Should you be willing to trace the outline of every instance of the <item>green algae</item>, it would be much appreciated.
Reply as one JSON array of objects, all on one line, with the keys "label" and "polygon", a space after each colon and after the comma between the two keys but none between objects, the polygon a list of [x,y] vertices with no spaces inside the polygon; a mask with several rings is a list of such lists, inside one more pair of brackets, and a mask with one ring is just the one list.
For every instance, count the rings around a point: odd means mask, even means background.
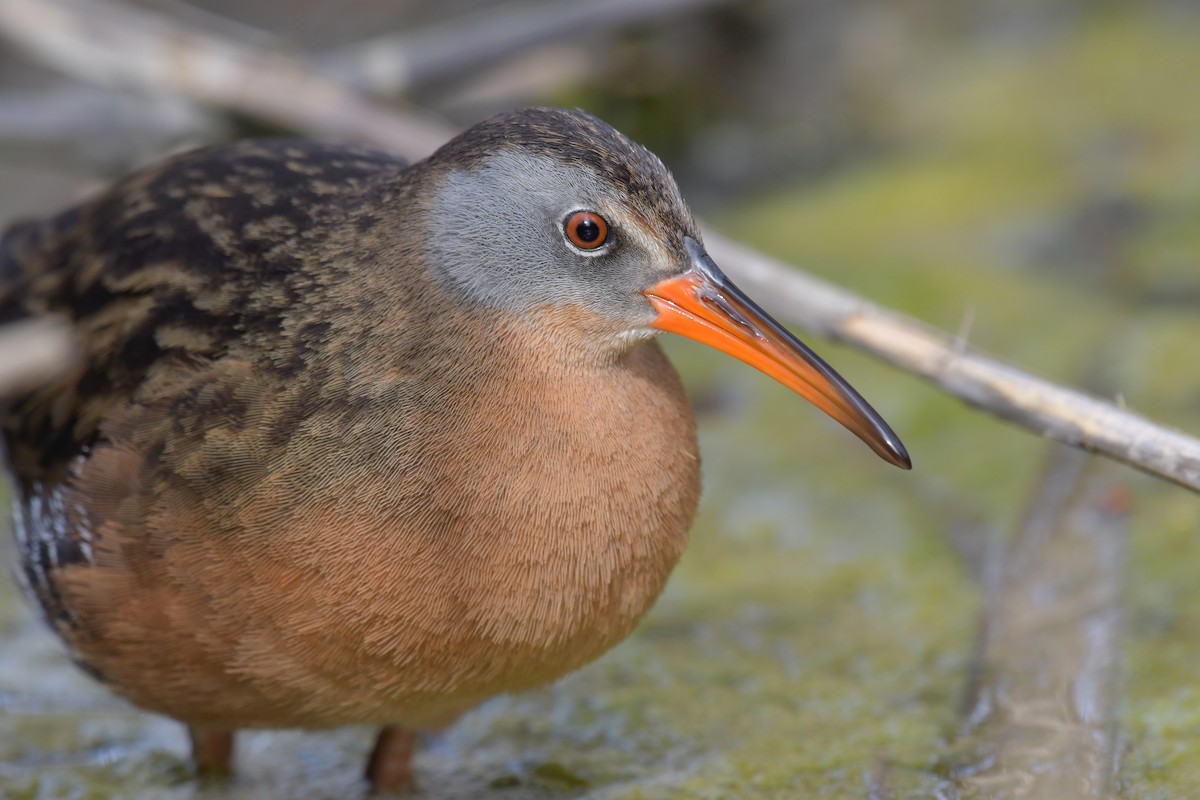
[{"label": "green algae", "polygon": [[[952,332],[969,315],[972,345],[1056,379],[1115,395],[1132,408],[1185,429],[1200,430],[1200,308],[1195,290],[1200,278],[1200,111],[1183,76],[1200,70],[1196,23],[1175,27],[1148,16],[1122,15],[1094,20],[1064,41],[1058,37],[1017,59],[1012,54],[954,55],[956,67],[901,86],[887,133],[898,145],[882,160],[745,205],[721,225],[728,233]],[[1130,473],[1127,481],[1136,502],[1130,521],[1129,613],[1121,724],[1124,746],[1117,777],[1123,798],[1178,797],[1200,794],[1200,699],[1195,690],[1195,665],[1200,657],[1200,595],[1195,577],[1200,545],[1200,506],[1195,496]],[[869,380],[869,392],[907,441],[917,467],[914,490],[951,515],[925,529],[935,532],[957,513],[995,533],[1013,524],[1043,450],[1036,440],[966,412],[905,382]],[[1069,245],[1094,198],[1121,197],[1136,208],[1136,218],[1106,250]],[[858,364],[833,350],[833,363],[858,370]],[[913,574],[913,592],[920,594],[923,575]]]}]

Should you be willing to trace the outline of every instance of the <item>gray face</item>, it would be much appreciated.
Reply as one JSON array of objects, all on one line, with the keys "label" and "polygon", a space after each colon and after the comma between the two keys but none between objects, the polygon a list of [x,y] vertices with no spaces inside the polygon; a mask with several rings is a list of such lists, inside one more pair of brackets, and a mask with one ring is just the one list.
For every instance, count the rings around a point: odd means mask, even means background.
[{"label": "gray face", "polygon": [[[469,168],[450,172],[444,178],[433,201],[432,228],[427,262],[437,277],[458,288],[472,300],[492,308],[516,312],[543,305],[579,305],[613,322],[613,332],[623,338],[652,335],[648,327],[656,315],[641,290],[688,268],[688,255],[669,244],[680,241],[681,232],[658,230],[665,223],[634,204],[634,200],[617,185],[601,179],[588,166],[568,164],[548,156],[514,148],[503,148]],[[564,233],[564,221],[578,210],[593,211],[608,222],[609,233],[604,245],[590,251],[572,244]],[[691,230],[695,227],[673,181],[662,168],[669,201]]]}]

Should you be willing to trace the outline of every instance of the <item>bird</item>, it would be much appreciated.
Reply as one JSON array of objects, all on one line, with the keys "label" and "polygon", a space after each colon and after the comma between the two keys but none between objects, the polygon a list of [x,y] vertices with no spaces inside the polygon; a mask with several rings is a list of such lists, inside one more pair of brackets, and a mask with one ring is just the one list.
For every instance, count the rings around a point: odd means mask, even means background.
[{"label": "bird", "polygon": [[735,286],[715,264],[672,175],[653,153],[581,109],[525,108],[486,118],[415,164],[371,147],[293,139],[250,139],[185,153],[139,171],[56,216],[14,223],[0,239],[0,321],[51,315],[68,319],[81,356],[65,376],[4,400],[0,415],[21,581],[76,663],[119,696],[185,724],[199,773],[230,775],[238,729],[379,726],[365,776],[376,792],[412,791],[414,742],[490,697],[541,686],[590,662],[625,638],[650,608],[684,549],[701,489],[696,424],[679,378],[656,341],[662,332],[681,334],[730,354],[785,384],[859,437],[887,462],[908,469],[912,462],[895,432],[838,373]]}]

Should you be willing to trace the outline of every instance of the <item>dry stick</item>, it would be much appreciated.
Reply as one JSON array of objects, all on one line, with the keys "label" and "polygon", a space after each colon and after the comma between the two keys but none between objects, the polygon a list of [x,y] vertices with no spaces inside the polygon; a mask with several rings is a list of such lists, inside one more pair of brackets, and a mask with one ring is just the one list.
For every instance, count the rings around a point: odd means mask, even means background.
[{"label": "dry stick", "polygon": [[[0,34],[39,56],[49,64],[92,81],[181,94],[199,102],[252,114],[301,130],[364,139],[412,157],[425,154],[454,133],[450,129],[371,104],[348,87],[311,73],[303,61],[282,55],[262,56],[207,34],[203,35],[104,0],[0,0]],[[821,335],[851,343],[908,371],[919,374],[968,403],[1048,437],[1107,456],[1200,493],[1200,441],[1147,420],[1106,402],[1033,376],[1007,364],[969,352],[959,341],[732,241],[711,234],[706,238],[716,259],[735,279],[773,301],[767,303],[784,319]]]},{"label": "dry stick", "polygon": [[317,61],[328,74],[357,89],[391,96],[448,76],[466,74],[521,50],[551,41],[561,43],[599,34],[615,29],[730,2],[726,0],[571,0],[564,2],[512,3],[407,34],[384,36],[342,48]]}]

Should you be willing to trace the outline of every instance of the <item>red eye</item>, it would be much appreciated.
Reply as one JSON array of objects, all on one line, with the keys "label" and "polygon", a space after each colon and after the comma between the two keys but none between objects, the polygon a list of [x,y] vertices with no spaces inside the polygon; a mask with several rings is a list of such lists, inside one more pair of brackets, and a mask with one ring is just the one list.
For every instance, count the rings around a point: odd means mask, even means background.
[{"label": "red eye", "polygon": [[587,211],[578,211],[569,215],[564,223],[564,233],[570,243],[581,250],[594,250],[605,244],[608,239],[609,227],[604,218],[593,212]]}]

